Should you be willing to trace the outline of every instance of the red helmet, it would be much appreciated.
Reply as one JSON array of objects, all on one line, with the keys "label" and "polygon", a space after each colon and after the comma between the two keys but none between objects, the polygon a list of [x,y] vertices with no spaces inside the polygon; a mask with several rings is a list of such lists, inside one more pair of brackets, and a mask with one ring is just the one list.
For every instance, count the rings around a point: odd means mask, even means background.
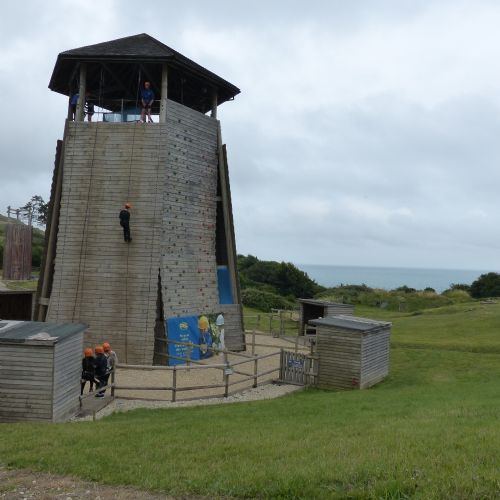
[{"label": "red helmet", "polygon": [[130,202],[126,202],[128,203],[124,203],[126,204],[124,205],[126,209],[128,209],[132,207],[131,203]]},{"label": "red helmet", "polygon": [[84,357],[91,357],[93,356],[93,352],[91,348],[85,348],[84,353]]}]

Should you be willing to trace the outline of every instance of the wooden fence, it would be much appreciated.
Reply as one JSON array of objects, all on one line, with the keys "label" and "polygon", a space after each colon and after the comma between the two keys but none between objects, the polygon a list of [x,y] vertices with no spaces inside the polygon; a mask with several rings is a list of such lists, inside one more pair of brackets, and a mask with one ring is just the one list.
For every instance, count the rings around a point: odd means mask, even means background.
[{"label": "wooden fence", "polygon": [[317,381],[318,370],[317,363],[318,358],[313,354],[306,354],[281,350],[280,357],[280,367],[279,380],[284,383],[300,385],[315,385]]},{"label": "wooden fence", "polygon": [[[165,355],[170,358],[184,361],[186,365],[160,366],[121,364],[116,365],[119,370],[157,370],[171,373],[172,382],[164,386],[128,385],[112,384],[115,391],[171,391],[171,402],[176,402],[178,392],[214,389],[223,389],[221,396],[227,397],[237,391],[230,392],[230,388],[248,381],[252,380],[252,387],[257,387],[260,378],[280,370],[277,367],[259,372],[259,361],[275,356],[280,356],[280,350],[271,353],[260,355],[254,355],[212,348],[207,348],[223,355],[223,362],[207,364],[204,362],[187,358]],[[183,373],[195,370],[210,370],[212,369],[220,370],[222,374],[222,383],[218,384],[195,385],[191,386],[179,386],[179,378]],[[202,347],[198,344],[163,340],[181,345],[188,345],[188,351],[195,347]],[[229,354],[243,359],[236,361],[229,361]],[[232,375],[244,376],[236,380],[231,380]],[[245,371],[246,365],[250,365],[250,371]],[[208,397],[216,397],[215,394]]]}]

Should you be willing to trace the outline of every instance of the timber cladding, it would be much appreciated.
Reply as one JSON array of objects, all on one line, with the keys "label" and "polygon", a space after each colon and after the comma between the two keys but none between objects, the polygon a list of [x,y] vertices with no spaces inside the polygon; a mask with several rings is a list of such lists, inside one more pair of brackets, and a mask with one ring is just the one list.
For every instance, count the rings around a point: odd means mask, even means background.
[{"label": "timber cladding", "polygon": [[324,388],[340,388],[344,389],[357,388],[362,389],[367,388],[379,382],[389,374],[389,351],[391,323],[378,321],[346,315],[339,315],[327,318],[315,320],[309,322],[317,327],[317,354],[319,359],[318,364],[318,386]]},{"label": "timber cladding", "polygon": [[[79,408],[80,383],[84,325],[78,324],[66,325],[35,322],[12,322],[13,326],[0,321],[0,422],[27,421],[36,421],[59,422],[75,415]],[[36,340],[29,337],[46,331],[50,336],[50,340]]]},{"label": "timber cladding", "polygon": [[[241,344],[242,330],[240,304],[220,305],[217,281],[216,241],[217,184],[219,163],[218,121],[172,101],[167,101],[167,123],[159,124],[69,122],[64,142],[63,181],[53,282],[47,315],[48,321],[80,321],[90,325],[84,339],[89,345],[109,341],[123,363],[149,364],[153,362],[155,327],[158,316],[158,301],[160,297],[164,318],[225,311],[227,324],[226,337],[230,345],[232,336]],[[130,226],[132,243],[126,244],[117,215],[125,202],[132,203]]]}]

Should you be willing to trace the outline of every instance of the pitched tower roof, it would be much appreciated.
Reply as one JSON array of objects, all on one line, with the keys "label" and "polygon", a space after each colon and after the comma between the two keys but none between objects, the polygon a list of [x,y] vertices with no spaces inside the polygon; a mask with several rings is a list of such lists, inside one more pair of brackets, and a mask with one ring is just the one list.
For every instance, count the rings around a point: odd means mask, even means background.
[{"label": "pitched tower roof", "polygon": [[83,62],[87,63],[87,88],[96,95],[98,94],[107,109],[117,109],[118,105],[112,102],[123,100],[132,101],[137,100],[139,81],[149,80],[158,96],[161,85],[161,65],[167,63],[169,70],[169,98],[203,112],[208,111],[211,107],[211,91],[216,89],[219,104],[234,98],[240,91],[237,87],[147,34],[143,33],[136,35],[65,51],[59,54],[49,84],[50,89],[65,95],[70,95],[76,91],[79,65]]}]

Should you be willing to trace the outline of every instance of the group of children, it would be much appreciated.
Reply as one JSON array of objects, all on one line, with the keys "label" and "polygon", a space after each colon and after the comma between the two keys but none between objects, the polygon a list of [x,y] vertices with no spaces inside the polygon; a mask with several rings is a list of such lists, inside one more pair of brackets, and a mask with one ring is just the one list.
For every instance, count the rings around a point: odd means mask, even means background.
[{"label": "group of children", "polygon": [[[116,353],[111,348],[109,342],[105,342],[101,345],[97,345],[93,351],[91,347],[84,350],[84,356],[82,360],[81,395],[83,395],[84,390],[87,380],[90,384],[89,392],[93,392],[95,383],[97,391],[108,384],[108,380],[118,361]],[[95,397],[104,397],[105,390],[95,394]]]}]

